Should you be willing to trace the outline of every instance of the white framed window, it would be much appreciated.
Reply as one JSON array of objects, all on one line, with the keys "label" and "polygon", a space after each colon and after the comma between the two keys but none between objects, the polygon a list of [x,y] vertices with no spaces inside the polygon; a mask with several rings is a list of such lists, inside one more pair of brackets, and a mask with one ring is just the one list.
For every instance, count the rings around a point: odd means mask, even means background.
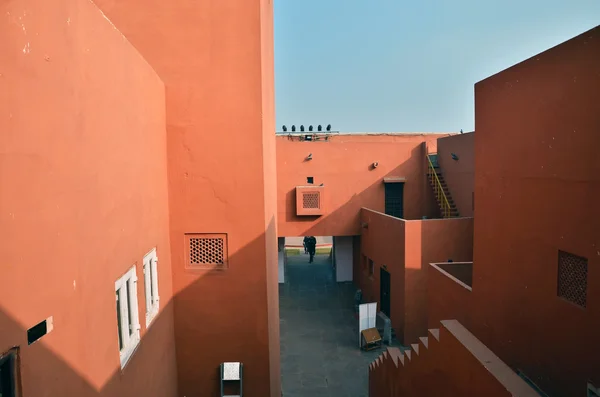
[{"label": "white framed window", "polygon": [[155,247],[149,253],[144,256],[143,262],[144,270],[145,292],[146,314],[146,326],[147,328],[158,312],[159,310],[158,277],[157,268],[158,260]]},{"label": "white framed window", "polygon": [[138,306],[137,291],[137,283],[136,268],[134,264],[120,279],[115,282],[115,290],[119,344],[121,368],[125,366],[139,343],[140,339],[140,330]]}]

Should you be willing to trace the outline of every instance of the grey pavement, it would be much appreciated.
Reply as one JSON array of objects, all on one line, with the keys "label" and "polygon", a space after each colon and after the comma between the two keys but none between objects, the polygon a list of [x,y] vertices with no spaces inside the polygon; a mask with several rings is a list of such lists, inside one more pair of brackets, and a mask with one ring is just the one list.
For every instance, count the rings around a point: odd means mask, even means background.
[{"label": "grey pavement", "polygon": [[354,298],[355,288],[352,283],[337,283],[327,255],[316,256],[314,264],[308,264],[308,255],[289,256],[286,272],[288,282],[279,285],[281,345],[281,368],[283,397],[316,397],[327,396],[368,397],[368,364],[381,353],[381,348],[367,353],[358,349],[358,321],[355,316],[354,307]]}]

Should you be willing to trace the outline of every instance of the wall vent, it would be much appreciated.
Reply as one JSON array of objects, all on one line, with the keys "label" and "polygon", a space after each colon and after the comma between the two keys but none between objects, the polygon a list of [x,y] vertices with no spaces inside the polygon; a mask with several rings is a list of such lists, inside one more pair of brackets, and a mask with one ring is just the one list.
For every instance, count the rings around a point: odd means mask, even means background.
[{"label": "wall vent", "polygon": [[296,186],[296,214],[299,216],[319,216],[324,214],[324,186]]},{"label": "wall vent", "polygon": [[306,209],[319,209],[320,207],[320,193],[318,192],[304,192],[302,195],[303,204],[303,208]]},{"label": "wall vent", "polygon": [[224,269],[228,267],[227,248],[227,234],[185,234],[186,258],[186,269]]},{"label": "wall vent", "polygon": [[562,251],[558,251],[558,289],[557,293],[559,297],[563,298],[581,307],[585,308],[587,304],[587,269],[588,259]]}]

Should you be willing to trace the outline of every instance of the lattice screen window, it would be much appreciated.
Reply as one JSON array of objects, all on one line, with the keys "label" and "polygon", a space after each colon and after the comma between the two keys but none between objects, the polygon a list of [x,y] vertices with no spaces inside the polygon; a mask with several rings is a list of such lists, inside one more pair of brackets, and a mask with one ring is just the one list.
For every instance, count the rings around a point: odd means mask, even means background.
[{"label": "lattice screen window", "polygon": [[559,251],[558,258],[558,296],[578,305],[585,308],[587,303],[587,266],[588,262],[586,258],[581,257],[563,251]]},{"label": "lattice screen window", "polygon": [[185,243],[186,245],[186,267],[191,269],[214,268],[227,268],[227,234],[187,234]]},{"label": "lattice screen window", "polygon": [[303,208],[308,209],[319,209],[320,207],[320,194],[317,192],[307,192],[302,194],[303,202]]}]

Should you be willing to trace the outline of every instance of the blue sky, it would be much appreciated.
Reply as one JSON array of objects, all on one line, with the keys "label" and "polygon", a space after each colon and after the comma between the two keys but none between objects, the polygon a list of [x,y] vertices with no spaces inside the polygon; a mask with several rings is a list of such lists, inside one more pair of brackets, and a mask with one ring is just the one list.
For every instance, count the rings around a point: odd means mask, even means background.
[{"label": "blue sky", "polygon": [[474,83],[592,28],[600,24],[600,0],[412,0],[275,0],[275,78],[277,130],[286,125],[332,124],[335,130],[350,132],[380,132],[391,131],[422,132],[472,130],[474,126]]}]

